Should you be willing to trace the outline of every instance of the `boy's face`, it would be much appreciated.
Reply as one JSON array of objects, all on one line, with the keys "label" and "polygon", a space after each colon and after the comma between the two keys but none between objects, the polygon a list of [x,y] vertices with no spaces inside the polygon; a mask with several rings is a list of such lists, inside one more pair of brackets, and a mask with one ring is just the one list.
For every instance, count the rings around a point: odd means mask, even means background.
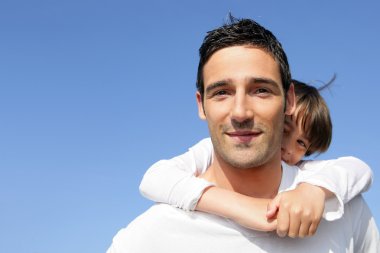
[{"label": "boy's face", "polygon": [[283,161],[290,165],[294,165],[298,163],[303,157],[306,153],[310,145],[309,139],[305,136],[303,129],[301,125],[301,120],[300,118],[297,125],[296,118],[298,112],[296,111],[293,115],[285,117],[284,130],[282,142],[281,152],[281,156]]}]

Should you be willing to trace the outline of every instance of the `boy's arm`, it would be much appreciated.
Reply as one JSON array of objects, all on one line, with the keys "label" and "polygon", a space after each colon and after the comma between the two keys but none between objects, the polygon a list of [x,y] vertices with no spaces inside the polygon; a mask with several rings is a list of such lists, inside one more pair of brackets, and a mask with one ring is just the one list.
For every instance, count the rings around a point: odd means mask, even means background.
[{"label": "boy's arm", "polygon": [[151,200],[158,202],[167,203],[186,210],[194,210],[196,205],[204,190],[214,184],[195,176],[203,173],[207,168],[211,161],[212,153],[213,151],[210,139],[204,139],[191,148],[186,153],[168,160],[162,160],[151,166],[145,174],[140,185],[140,191],[143,196]]},{"label": "boy's arm", "polygon": [[[216,187],[212,187],[213,184],[204,179],[195,177],[206,171],[207,167],[211,164],[213,149],[210,138],[203,140],[194,146],[186,153],[169,160],[162,160],[156,163],[146,172],[140,185],[140,192],[147,198],[157,202],[167,203],[186,210],[197,210],[206,212],[229,218],[243,226],[257,230],[270,231],[276,229],[276,224],[275,215],[271,216],[272,220],[268,220],[266,216],[267,207],[269,200],[256,199],[252,198]],[[295,194],[295,198],[285,197],[283,203],[301,203],[304,211],[312,210],[316,212],[323,208],[324,201],[316,201],[308,205],[304,204]],[[310,222],[299,219],[300,215],[292,213],[292,218],[283,228],[295,227],[291,224],[307,224]]]},{"label": "boy's arm", "polygon": [[333,196],[326,201],[324,215],[325,219],[330,220],[340,219],[344,212],[344,204],[348,202],[356,196],[369,188],[372,182],[372,172],[369,166],[358,158],[352,157],[342,157],[337,159],[325,161],[309,161],[304,163],[300,172],[298,180],[299,183],[308,183],[313,185],[322,187],[334,194]]},{"label": "boy's arm", "polygon": [[272,231],[276,229],[277,223],[277,219],[267,219],[266,215],[267,211],[267,207],[271,199],[252,198],[232,191],[212,186],[205,190],[196,207],[196,210],[205,212],[228,218],[245,227],[260,231]]},{"label": "boy's arm", "polygon": [[[295,190],[287,191],[282,193],[272,201],[266,202],[269,210],[266,214],[266,218],[277,219],[273,222],[268,221],[263,215],[266,209],[264,202],[240,194],[234,193],[215,187],[210,188],[210,190],[205,192],[198,203],[196,210],[212,213],[229,218],[244,226],[258,230],[270,231],[276,228],[278,236],[302,237],[314,235],[316,231],[323,214],[327,220],[332,220],[338,218],[344,213],[339,211],[338,206],[343,208],[343,204],[339,205],[339,194],[344,197],[345,203],[361,192],[368,188],[372,180],[372,172],[366,164],[358,159],[351,157],[349,158],[340,158],[335,160],[314,162],[305,162],[298,178],[298,185]],[[344,190],[347,185],[351,187],[351,191]],[[344,182],[341,181],[344,174],[345,178]],[[346,170],[352,167],[351,171]]]},{"label": "boy's arm", "polygon": [[[268,222],[263,214],[266,210],[266,204],[262,201],[245,196],[237,193],[229,192],[216,187],[212,187],[211,183],[195,176],[203,173],[211,162],[213,150],[210,139],[205,139],[190,149],[187,153],[169,160],[162,160],[151,167],[144,176],[140,186],[141,194],[154,201],[167,203],[186,210],[199,210],[230,218],[244,226],[254,229],[267,231],[275,229],[276,222]],[[276,231],[281,235],[288,235],[292,237],[301,237],[314,234],[319,222],[324,206],[324,199],[329,193],[326,189],[334,192],[338,199],[337,189],[328,186],[343,187],[338,183],[343,183],[339,181],[341,177],[337,176],[338,184],[323,184],[324,177],[328,178],[335,173],[333,168],[327,175],[319,172],[323,166],[307,163],[303,175],[299,181],[306,182],[293,191],[282,194],[281,204],[271,210],[280,209],[278,213],[280,217],[280,226]],[[332,163],[341,170],[343,158]],[[302,193],[310,194],[308,199],[300,197]],[[355,181],[347,184],[355,186]],[[272,213],[271,218],[276,218]],[[361,173],[355,175],[360,177]],[[314,201],[306,201],[312,199]]]}]

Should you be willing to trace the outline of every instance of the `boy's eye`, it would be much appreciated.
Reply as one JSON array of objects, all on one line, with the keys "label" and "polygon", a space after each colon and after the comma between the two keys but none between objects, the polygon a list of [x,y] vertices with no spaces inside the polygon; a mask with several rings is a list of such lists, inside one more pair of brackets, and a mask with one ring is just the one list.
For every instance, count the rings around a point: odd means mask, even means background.
[{"label": "boy's eye", "polygon": [[307,149],[307,146],[305,142],[301,140],[297,140],[297,143],[302,147],[305,149]]}]

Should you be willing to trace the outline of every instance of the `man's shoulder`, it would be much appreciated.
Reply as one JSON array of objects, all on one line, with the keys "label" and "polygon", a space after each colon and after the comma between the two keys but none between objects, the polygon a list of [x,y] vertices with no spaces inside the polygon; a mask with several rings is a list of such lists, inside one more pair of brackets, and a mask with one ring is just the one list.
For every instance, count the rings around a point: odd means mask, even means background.
[{"label": "man's shoulder", "polygon": [[219,231],[220,227],[225,227],[229,224],[224,218],[199,212],[190,212],[182,210],[166,204],[156,204],[132,221],[127,227],[120,230],[113,239],[113,241],[108,253],[131,252],[176,252],[184,247],[182,246],[190,241],[197,241],[201,243],[206,243],[204,235]]},{"label": "man's shoulder", "polygon": [[374,218],[368,205],[365,200],[361,194],[359,194],[359,195],[352,199],[352,200],[345,204],[345,212],[343,216],[344,219],[349,220],[350,220],[353,227],[353,230],[356,231],[360,225],[360,224],[364,224],[364,226],[367,226],[369,222],[373,221],[374,223]]},{"label": "man's shoulder", "polygon": [[352,200],[345,204],[345,211],[343,217],[339,220],[344,224],[350,228],[352,232],[352,238],[354,243],[355,251],[353,252],[379,252],[380,248],[380,238],[378,229],[376,223],[368,205],[362,195],[359,195],[352,199]]},{"label": "man's shoulder", "polygon": [[196,224],[192,222],[198,219],[202,219],[202,216],[207,214],[196,212],[189,212],[172,206],[167,204],[159,203],[154,205],[137,217],[126,227],[120,230],[116,237],[121,236],[128,238],[143,238],[156,237],[159,232],[161,234],[166,233],[170,233],[175,227],[188,226],[188,224]]},{"label": "man's shoulder", "polygon": [[368,205],[365,200],[361,194],[359,194],[347,203],[345,205],[345,211],[344,215],[348,218],[350,219],[350,218],[358,216],[360,217],[365,216],[372,217],[372,214],[370,210]]},{"label": "man's shoulder", "polygon": [[178,227],[184,228],[188,231],[191,231],[203,226],[211,224],[228,224],[225,218],[214,215],[202,212],[192,211],[186,211],[167,204],[160,203],[154,205],[130,223],[126,228],[127,230],[132,231],[135,235],[137,231],[138,232],[142,232],[145,234],[149,234],[157,232],[170,232],[175,227],[178,232]]},{"label": "man's shoulder", "polygon": [[156,225],[160,225],[160,223],[165,222],[168,218],[172,219],[179,215],[186,215],[181,213],[185,211],[183,211],[167,204],[155,204],[143,213],[134,219],[126,228],[128,230],[132,230],[136,232],[135,230],[145,230],[144,228],[147,226],[151,227]]},{"label": "man's shoulder", "polygon": [[164,230],[163,225],[167,224],[166,222],[168,215],[175,213],[175,208],[169,205],[165,204],[155,204],[143,213],[134,219],[127,227],[123,228],[114,236],[112,244],[107,253],[126,252],[145,252],[143,251],[137,251],[137,249],[142,249],[148,244],[155,244],[154,240],[159,240],[160,236],[159,235],[160,230]]}]

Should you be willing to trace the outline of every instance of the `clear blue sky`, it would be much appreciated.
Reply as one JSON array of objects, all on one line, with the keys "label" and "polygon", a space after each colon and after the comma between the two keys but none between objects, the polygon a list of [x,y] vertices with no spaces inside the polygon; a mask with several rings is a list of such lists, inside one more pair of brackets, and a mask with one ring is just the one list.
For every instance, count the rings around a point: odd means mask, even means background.
[{"label": "clear blue sky", "polygon": [[294,77],[306,82],[318,80],[328,81],[335,72],[338,78],[330,91],[323,93],[330,107],[334,125],[334,138],[330,150],[318,159],[325,159],[348,155],[354,155],[366,161],[374,170],[375,182],[365,196],[379,225],[380,218],[379,183],[380,152],[378,145],[380,138],[380,85],[379,81],[380,33],[379,1],[254,1],[250,0],[220,1],[116,1],[52,0],[48,1],[2,0],[0,4],[0,252],[30,253],[105,252],[116,232],[153,203],[140,196],[138,186],[144,172],[155,161],[185,152],[187,148],[208,135],[206,124],[198,119],[195,100],[195,78],[198,59],[197,51],[206,32],[222,24],[229,10],[236,16],[253,18],[274,32],[282,43],[288,55]]}]

